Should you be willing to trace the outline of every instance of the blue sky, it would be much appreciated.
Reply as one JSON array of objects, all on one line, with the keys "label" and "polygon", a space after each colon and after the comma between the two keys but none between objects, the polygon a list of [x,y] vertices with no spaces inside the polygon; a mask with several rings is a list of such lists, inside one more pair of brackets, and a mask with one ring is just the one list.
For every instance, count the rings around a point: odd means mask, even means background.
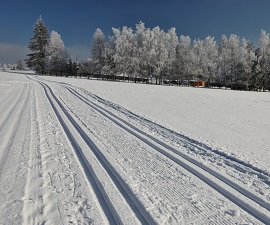
[{"label": "blue sky", "polygon": [[261,29],[263,29],[270,33],[270,0],[169,0],[165,1],[153,0],[138,0],[134,1],[122,0],[105,0],[101,1],[83,0],[72,1],[66,0],[29,0],[25,1],[19,0],[10,0],[1,2],[0,25],[0,63],[11,63],[15,62],[20,58],[24,59],[27,52],[26,46],[33,34],[33,26],[35,22],[41,15],[46,25],[50,31],[55,30],[60,34],[66,46],[69,50],[73,58],[83,59],[90,56],[90,50],[91,38],[96,28],[100,28],[104,33],[107,36],[112,34],[111,27],[120,28],[123,26],[134,27],[139,21],[143,21],[147,27],[152,28],[158,26],[165,30],[175,26],[178,35],[190,35],[192,39],[197,38],[203,39],[208,35],[214,36],[218,42],[222,34],[229,35],[233,33],[246,38],[256,43],[259,37]]}]

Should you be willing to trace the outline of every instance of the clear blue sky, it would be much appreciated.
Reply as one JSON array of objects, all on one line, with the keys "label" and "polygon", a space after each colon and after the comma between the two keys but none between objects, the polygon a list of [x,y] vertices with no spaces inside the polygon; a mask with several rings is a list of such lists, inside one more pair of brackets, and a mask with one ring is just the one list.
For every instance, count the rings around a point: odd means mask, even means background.
[{"label": "clear blue sky", "polygon": [[10,0],[1,2],[0,25],[0,63],[9,63],[16,62],[18,58],[24,58],[27,51],[26,47],[33,34],[33,25],[41,14],[46,26],[48,26],[50,31],[55,30],[60,34],[67,48],[69,48],[73,58],[77,56],[79,60],[90,56],[90,48],[91,38],[96,28],[100,28],[104,33],[107,36],[112,34],[111,27],[120,28],[123,26],[134,27],[139,21],[143,21],[147,27],[152,28],[159,25],[162,29],[167,30],[172,27],[176,27],[177,35],[190,35],[192,39],[197,38],[204,38],[208,35],[214,36],[218,42],[222,34],[229,35],[233,33],[250,40],[256,42],[259,37],[261,28],[270,33],[270,0],[169,0],[165,1],[153,0],[138,0],[134,1],[122,0],[104,0],[100,1],[84,0],[71,1],[67,0],[29,0],[25,1],[19,0]]}]

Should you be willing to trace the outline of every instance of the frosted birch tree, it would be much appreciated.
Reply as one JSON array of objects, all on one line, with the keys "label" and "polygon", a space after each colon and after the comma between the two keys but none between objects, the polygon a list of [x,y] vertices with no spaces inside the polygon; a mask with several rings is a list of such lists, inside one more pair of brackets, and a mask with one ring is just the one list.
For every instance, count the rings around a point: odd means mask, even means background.
[{"label": "frosted birch tree", "polygon": [[45,67],[48,72],[62,72],[66,70],[67,62],[69,61],[70,57],[64,45],[64,43],[60,36],[56,31],[52,31],[47,45],[46,44],[45,53]]},{"label": "frosted birch tree", "polygon": [[176,54],[176,70],[179,77],[179,80],[183,80],[185,79],[190,80],[191,76],[192,78],[191,57],[191,51],[192,47],[191,44],[191,40],[189,36],[185,36],[181,35],[179,40],[179,44],[177,45]]},{"label": "frosted birch tree", "polygon": [[164,73],[166,62],[168,58],[168,52],[165,45],[165,40],[166,36],[165,32],[158,27],[156,27],[152,29],[151,34],[153,38],[152,39],[152,60],[153,72],[156,79],[156,84],[159,83],[160,85]]},{"label": "frosted birch tree", "polygon": [[267,31],[262,30],[261,33],[259,41],[259,52],[257,53],[259,56],[259,65],[260,71],[258,75],[259,75],[257,82],[259,81],[259,84],[264,90],[266,86],[269,85],[270,77],[269,78],[270,70],[270,42],[269,33],[265,32]]},{"label": "frosted birch tree", "polygon": [[167,59],[165,63],[165,70],[167,77],[171,79],[174,74],[174,65],[176,58],[176,50],[178,43],[178,37],[176,33],[176,29],[174,28],[172,28],[167,32],[166,37],[165,43],[167,51]]},{"label": "frosted birch tree", "polygon": [[227,86],[227,80],[229,76],[229,72],[230,66],[229,68],[230,57],[230,53],[228,39],[226,36],[227,35],[222,35],[221,40],[218,47],[219,59],[218,57],[219,75],[219,82],[224,83],[225,86]]},{"label": "frosted birch tree", "polygon": [[205,70],[204,67],[205,57],[204,52],[204,44],[202,40],[198,39],[199,40],[194,40],[193,43],[192,48],[190,52],[190,59],[192,67],[192,75],[196,77],[202,76],[203,75]]},{"label": "frosted birch tree", "polygon": [[[19,59],[17,62],[16,69],[19,70],[24,70],[24,67],[22,59]],[[1,64],[0,66],[1,68]]]},{"label": "frosted birch tree", "polygon": [[237,79],[237,67],[240,63],[241,59],[241,55],[240,40],[238,36],[234,34],[231,34],[228,40],[228,44],[229,58],[229,72],[231,86]]},{"label": "frosted birch tree", "polygon": [[143,31],[142,36],[142,43],[141,60],[143,68],[143,72],[148,78],[152,79],[152,78],[154,71],[154,58],[155,52],[153,48],[152,47],[154,36],[151,31],[150,28],[147,28]]},{"label": "frosted birch tree", "polygon": [[139,70],[139,59],[138,59],[140,54],[138,48],[137,36],[134,33],[132,29],[125,26],[124,26],[121,31],[118,29],[113,29],[115,42],[114,40],[115,53],[114,56],[114,61],[116,64],[116,68],[118,73],[120,74],[127,75],[129,78],[131,74],[132,75],[137,74]]},{"label": "frosted birch tree", "polygon": [[94,34],[92,39],[91,52],[93,60],[94,66],[94,72],[99,73],[103,72],[102,71],[102,69],[105,64],[105,56],[106,40],[104,35],[101,29],[97,28]]},{"label": "frosted birch tree", "polygon": [[242,81],[243,81],[243,85],[245,85],[247,90],[248,90],[250,86],[254,87],[253,84],[256,80],[258,70],[257,67],[258,63],[258,59],[255,53],[255,48],[253,44],[249,42],[244,38],[242,40],[243,51],[244,53],[244,60],[245,76],[243,76]]},{"label": "frosted birch tree", "polygon": [[110,37],[109,38],[109,43],[106,43],[105,50],[105,58],[104,65],[102,69],[102,74],[111,75],[115,75],[116,69],[116,65],[114,61],[115,47],[115,40],[113,36],[112,36]]},{"label": "frosted birch tree", "polygon": [[217,67],[218,51],[216,42],[213,37],[208,36],[208,37],[205,38],[204,43],[204,59],[203,61],[204,65],[204,69],[203,73],[204,77],[208,82],[210,84],[212,83],[210,82],[215,82],[217,78]]}]

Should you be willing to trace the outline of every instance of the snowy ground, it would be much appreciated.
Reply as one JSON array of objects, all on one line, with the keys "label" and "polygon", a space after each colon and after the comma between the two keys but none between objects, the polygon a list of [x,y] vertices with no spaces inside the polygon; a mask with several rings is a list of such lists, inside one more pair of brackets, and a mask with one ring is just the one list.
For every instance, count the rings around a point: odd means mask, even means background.
[{"label": "snowy ground", "polygon": [[159,86],[52,77],[0,72],[0,202],[0,224],[270,224],[270,155],[269,151],[270,141],[268,137],[270,129],[269,113],[270,109],[269,93],[237,92],[231,91]]},{"label": "snowy ground", "polygon": [[78,79],[66,78],[47,77],[47,79],[63,82],[71,83],[92,92],[105,99],[118,104],[133,112],[172,129],[173,130],[206,144],[212,148],[217,149],[230,154],[261,164],[269,168],[270,156],[269,145],[270,147],[270,118],[269,114],[270,110],[270,93],[233,91],[214,89],[203,89],[183,87],[167,86],[161,86],[129,83],[117,82],[87,81]]}]

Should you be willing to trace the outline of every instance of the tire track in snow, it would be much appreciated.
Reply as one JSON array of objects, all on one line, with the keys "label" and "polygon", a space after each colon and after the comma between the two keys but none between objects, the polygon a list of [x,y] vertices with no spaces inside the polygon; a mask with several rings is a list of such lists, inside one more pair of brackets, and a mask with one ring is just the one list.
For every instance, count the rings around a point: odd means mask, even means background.
[{"label": "tire track in snow", "polygon": [[[257,219],[266,224],[268,224],[270,220],[269,214],[270,208],[270,204],[249,191],[237,184],[233,182],[219,173],[180,152],[176,149],[172,147],[152,136],[148,134],[119,117],[107,110],[103,108],[86,98],[70,87],[66,87],[69,91],[79,99],[92,108],[100,113],[104,116],[109,119],[122,128],[162,154],[169,158],[186,169],[220,193],[228,199]],[[259,210],[254,207],[249,203],[246,203],[244,199],[250,199],[261,206],[267,210]],[[208,178],[207,174],[211,174],[211,175],[219,180],[218,182],[213,179]],[[235,189],[238,193],[232,193],[231,189]],[[238,197],[239,193],[246,197]],[[180,160],[178,156],[183,157]],[[221,185],[219,181],[224,182]],[[171,152],[165,151],[167,150]]]},{"label": "tire track in snow", "polygon": [[[95,193],[99,196],[102,196],[103,200],[99,199],[103,208],[105,203],[109,209],[105,209],[105,212],[110,219],[114,218],[116,224],[127,224],[138,223],[137,218],[143,224],[156,224],[155,220],[149,214],[130,189],[121,177],[111,165],[101,152],[92,141],[85,133],[67,111],[54,94],[49,86],[42,82],[38,82],[43,86],[47,97],[53,109],[73,146],[73,147],[86,174],[91,185],[97,186],[96,191],[98,187],[100,193]],[[132,209],[134,214],[136,215],[137,219],[131,218],[130,217],[131,221],[123,221],[127,218],[121,218],[121,213],[120,215],[117,207],[116,209],[114,203],[115,199],[112,199],[112,196],[108,196],[108,192],[106,192],[104,185],[100,182],[98,177],[92,169],[93,165],[89,165],[89,163],[86,158],[70,127],[66,123],[63,118],[63,115],[59,114],[59,109],[60,109],[86,144],[89,146],[98,160],[117,187],[131,209]],[[128,211],[122,209],[122,213],[126,214]],[[97,183],[93,185],[93,179]],[[57,105],[53,102],[55,101]],[[110,221],[112,224],[114,222]]]}]

